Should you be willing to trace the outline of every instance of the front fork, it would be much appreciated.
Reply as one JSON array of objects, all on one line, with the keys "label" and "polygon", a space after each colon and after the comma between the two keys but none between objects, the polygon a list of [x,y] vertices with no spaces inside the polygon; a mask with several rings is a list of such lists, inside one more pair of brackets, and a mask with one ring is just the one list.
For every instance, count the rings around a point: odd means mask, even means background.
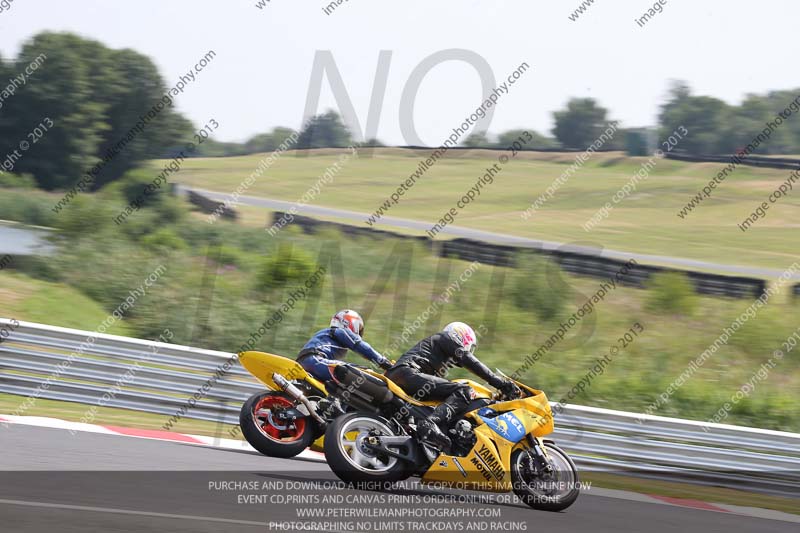
[{"label": "front fork", "polygon": [[548,458],[547,453],[542,441],[532,434],[528,434],[527,437],[529,446],[527,451],[534,475],[538,477],[544,474],[545,476],[552,475],[553,469]]}]

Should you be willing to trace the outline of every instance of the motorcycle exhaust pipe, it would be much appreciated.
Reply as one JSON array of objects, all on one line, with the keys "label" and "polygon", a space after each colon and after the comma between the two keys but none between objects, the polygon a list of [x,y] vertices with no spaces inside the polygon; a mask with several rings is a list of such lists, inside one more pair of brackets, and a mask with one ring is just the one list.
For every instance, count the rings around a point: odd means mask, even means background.
[{"label": "motorcycle exhaust pipe", "polygon": [[318,415],[315,408],[301,390],[289,381],[279,373],[274,373],[272,376],[273,381],[286,393],[294,399],[305,405],[312,417],[318,422],[324,426],[326,425],[326,421]]}]

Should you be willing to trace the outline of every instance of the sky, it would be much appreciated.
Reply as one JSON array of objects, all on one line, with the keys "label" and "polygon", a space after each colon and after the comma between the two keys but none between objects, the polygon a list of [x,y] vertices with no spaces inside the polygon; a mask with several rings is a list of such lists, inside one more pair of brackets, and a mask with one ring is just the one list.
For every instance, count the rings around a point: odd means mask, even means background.
[{"label": "sky", "polygon": [[[662,11],[641,27],[635,22],[653,3],[640,0],[596,0],[575,22],[569,18],[582,0],[541,1],[519,0],[402,0],[346,0],[328,15],[322,10],[331,0],[270,0],[259,10],[256,0],[142,0],[124,2],[117,0],[15,0],[0,12],[0,52],[5,59],[16,54],[24,42],[43,30],[74,32],[100,41],[113,48],[132,48],[149,56],[158,66],[169,88],[211,49],[218,56],[177,99],[177,108],[199,126],[215,118],[220,124],[215,138],[225,141],[241,141],[277,126],[300,127],[303,121],[316,55],[330,51],[352,102],[359,131],[363,131],[370,110],[380,53],[384,51],[383,67],[388,69],[376,136],[387,144],[402,145],[414,142],[400,130],[401,119],[413,124],[423,144],[439,145],[483,100],[481,77],[473,64],[456,60],[437,63],[421,81],[412,110],[400,100],[412,72],[430,56],[453,48],[485,61],[483,74],[492,73],[499,84],[523,62],[531,67],[499,100],[488,128],[492,134],[520,127],[550,133],[553,111],[563,108],[570,97],[595,97],[625,127],[654,125],[672,79],[686,80],[696,94],[710,94],[735,105],[748,93],[800,87],[792,59],[797,47],[795,22],[800,16],[800,2],[769,0],[755,4],[744,0],[667,0]],[[340,108],[326,76],[322,82],[318,112]]]}]

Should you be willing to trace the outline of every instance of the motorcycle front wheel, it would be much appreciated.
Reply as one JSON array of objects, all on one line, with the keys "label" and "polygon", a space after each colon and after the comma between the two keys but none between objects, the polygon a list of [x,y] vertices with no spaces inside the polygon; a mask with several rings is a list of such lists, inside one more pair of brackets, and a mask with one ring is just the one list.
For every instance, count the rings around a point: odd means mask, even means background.
[{"label": "motorcycle front wheel", "polygon": [[572,505],[578,498],[580,491],[580,486],[576,466],[569,456],[552,442],[545,442],[551,471],[547,473],[537,472],[532,459],[526,450],[518,450],[512,453],[511,460],[511,474],[514,493],[528,505],[536,510],[555,511],[561,511]]},{"label": "motorcycle front wheel", "polygon": [[271,391],[265,391],[252,395],[243,405],[240,412],[240,427],[248,443],[261,453],[267,456],[283,458],[290,458],[297,455],[309,447],[314,438],[315,429],[311,420],[307,417],[300,418],[291,423],[281,419],[280,414],[282,410],[290,409],[295,407],[295,402],[291,397],[281,392]]}]

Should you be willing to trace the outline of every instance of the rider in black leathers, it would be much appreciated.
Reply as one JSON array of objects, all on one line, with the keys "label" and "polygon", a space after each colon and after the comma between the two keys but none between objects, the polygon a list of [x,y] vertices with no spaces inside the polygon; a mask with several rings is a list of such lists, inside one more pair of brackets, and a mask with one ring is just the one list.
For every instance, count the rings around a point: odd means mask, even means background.
[{"label": "rider in black leathers", "polygon": [[449,448],[451,444],[449,437],[445,433],[454,419],[469,403],[474,397],[472,389],[466,384],[453,382],[443,378],[451,366],[457,366],[466,368],[499,390],[507,397],[515,397],[519,395],[519,389],[513,382],[498,376],[476,358],[473,352],[478,343],[473,329],[464,323],[454,322],[446,326],[443,331],[422,340],[400,357],[396,364],[386,372],[386,376],[400,386],[407,393],[417,400],[443,400],[428,418],[417,421],[417,432],[420,439],[443,449]]}]

